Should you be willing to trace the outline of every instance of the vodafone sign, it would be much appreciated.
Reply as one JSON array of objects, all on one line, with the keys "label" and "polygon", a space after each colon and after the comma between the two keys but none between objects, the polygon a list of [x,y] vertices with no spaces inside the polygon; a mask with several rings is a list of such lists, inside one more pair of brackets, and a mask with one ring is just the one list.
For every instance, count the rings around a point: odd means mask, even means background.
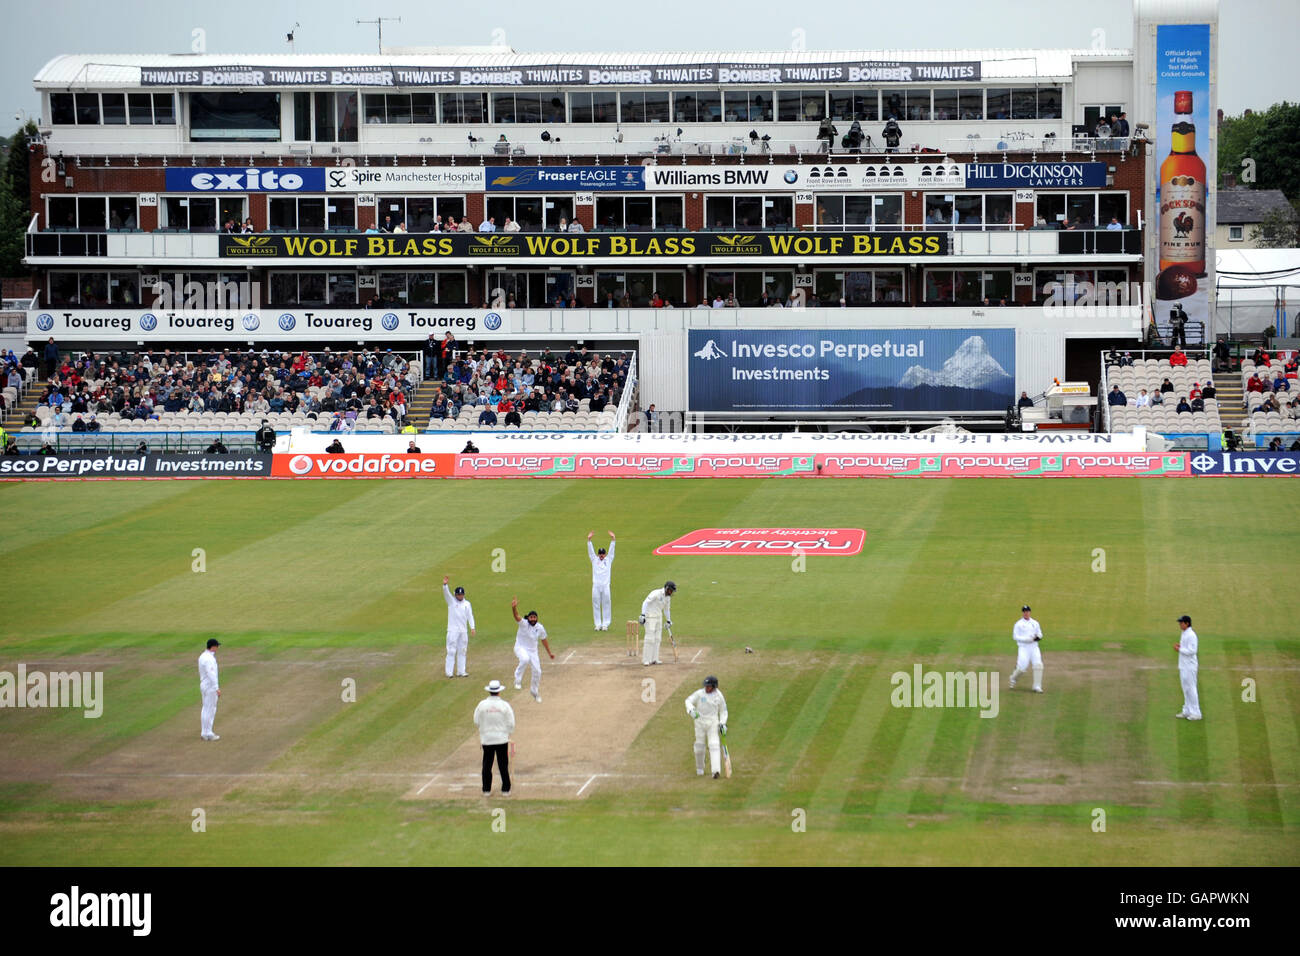
[{"label": "vodafone sign", "polygon": [[716,555],[721,554],[787,556],[795,555],[844,556],[855,555],[861,552],[865,537],[864,529],[844,529],[775,528],[743,529],[710,528],[696,530],[656,548],[653,553],[657,555]]},{"label": "vodafone sign", "polygon": [[292,478],[421,477],[432,478],[453,476],[455,467],[455,456],[450,454],[275,454],[271,473],[272,477]]}]

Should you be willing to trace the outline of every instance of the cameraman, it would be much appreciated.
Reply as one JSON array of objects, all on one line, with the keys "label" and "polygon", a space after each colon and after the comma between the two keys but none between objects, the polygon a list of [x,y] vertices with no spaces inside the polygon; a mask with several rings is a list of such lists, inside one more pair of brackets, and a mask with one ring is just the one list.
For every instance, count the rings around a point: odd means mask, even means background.
[{"label": "cameraman", "polygon": [[897,123],[895,117],[891,115],[882,131],[882,136],[886,145],[885,153],[898,153],[902,135],[901,129]]},{"label": "cameraman", "polygon": [[263,418],[261,426],[255,434],[255,442],[259,450],[264,453],[269,453],[273,451],[276,440],[276,433],[274,429],[269,426],[269,420]]}]

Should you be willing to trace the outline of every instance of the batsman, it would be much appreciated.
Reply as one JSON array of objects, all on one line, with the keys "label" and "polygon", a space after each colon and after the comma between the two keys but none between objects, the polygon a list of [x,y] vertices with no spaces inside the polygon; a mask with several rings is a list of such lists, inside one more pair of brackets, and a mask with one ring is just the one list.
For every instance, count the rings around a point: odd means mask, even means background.
[{"label": "batsman", "polygon": [[668,580],[663,587],[650,592],[643,602],[639,623],[645,627],[643,646],[643,665],[662,664],[659,655],[663,626],[672,627],[671,610],[671,599],[677,587],[673,581]]},{"label": "batsman", "polygon": [[725,736],[728,714],[725,699],[718,688],[718,679],[709,675],[703,682],[703,687],[690,695],[685,702],[687,713],[695,722],[695,737],[694,750],[697,775],[705,775],[704,760],[706,742],[708,747],[713,779],[719,779],[721,767],[721,749],[719,733]]}]

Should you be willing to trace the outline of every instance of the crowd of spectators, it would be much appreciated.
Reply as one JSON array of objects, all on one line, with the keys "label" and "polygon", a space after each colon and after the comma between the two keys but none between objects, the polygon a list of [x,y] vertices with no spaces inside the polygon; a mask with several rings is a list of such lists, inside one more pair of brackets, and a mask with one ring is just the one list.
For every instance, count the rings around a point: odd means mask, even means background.
[{"label": "crowd of spectators", "polygon": [[430,358],[432,374],[442,382],[432,406],[429,427],[438,428],[441,422],[459,417],[463,408],[479,409],[478,423],[489,428],[498,424],[518,426],[527,412],[577,413],[584,408],[594,413],[618,407],[630,368],[629,354],[597,353],[576,345],[559,355],[548,347],[533,356],[524,350],[512,355],[503,350],[480,350],[460,352],[452,345],[437,344],[437,352]]},{"label": "crowd of spectators", "polygon": [[97,416],[112,414],[123,420],[158,420],[163,414],[177,415],[211,413],[261,415],[287,413],[314,419],[333,417],[342,421],[391,417],[397,425],[404,424],[410,399],[419,383],[418,372],[392,350],[333,351],[327,347],[322,353],[267,351],[204,351],[182,355],[169,349],[159,353],[86,353],[62,359],[38,399],[38,412],[29,423],[81,431],[99,431]]}]

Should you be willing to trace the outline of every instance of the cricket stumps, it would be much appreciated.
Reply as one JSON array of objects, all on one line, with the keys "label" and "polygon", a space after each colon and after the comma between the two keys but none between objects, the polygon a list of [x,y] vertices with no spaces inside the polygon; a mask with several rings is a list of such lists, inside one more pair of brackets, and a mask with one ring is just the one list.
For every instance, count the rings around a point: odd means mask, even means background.
[{"label": "cricket stumps", "polygon": [[631,620],[626,622],[626,650],[627,656],[632,657],[639,656],[640,652],[640,626],[638,621]]}]

